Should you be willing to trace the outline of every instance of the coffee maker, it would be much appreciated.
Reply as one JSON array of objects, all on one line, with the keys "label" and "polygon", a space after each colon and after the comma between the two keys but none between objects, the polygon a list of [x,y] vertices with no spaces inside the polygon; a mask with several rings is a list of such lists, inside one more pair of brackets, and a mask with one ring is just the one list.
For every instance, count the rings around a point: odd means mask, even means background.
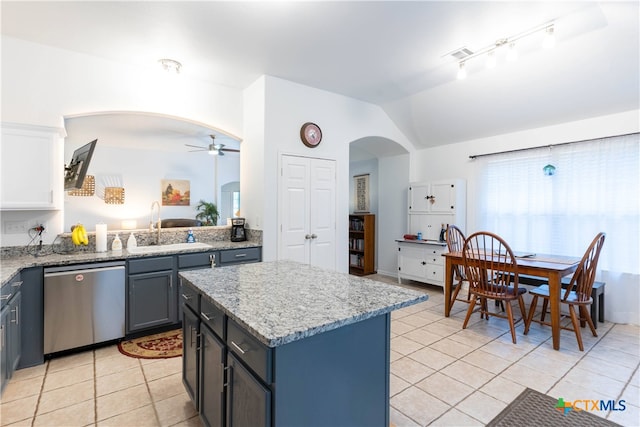
[{"label": "coffee maker", "polygon": [[231,231],[231,242],[237,242],[246,241],[245,222],[245,218],[232,218],[231,221],[232,226]]}]

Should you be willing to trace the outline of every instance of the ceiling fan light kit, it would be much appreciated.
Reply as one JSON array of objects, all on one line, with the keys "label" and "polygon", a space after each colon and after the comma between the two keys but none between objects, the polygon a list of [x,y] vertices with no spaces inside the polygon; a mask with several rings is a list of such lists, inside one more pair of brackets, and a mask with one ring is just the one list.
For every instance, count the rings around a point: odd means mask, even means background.
[{"label": "ceiling fan light kit", "polygon": [[215,144],[215,135],[210,135],[212,142],[207,147],[188,144],[184,145],[188,147],[196,148],[196,150],[190,150],[190,152],[207,151],[209,155],[213,155],[224,156],[226,152],[237,152],[241,151],[238,149],[224,148],[226,144]]}]

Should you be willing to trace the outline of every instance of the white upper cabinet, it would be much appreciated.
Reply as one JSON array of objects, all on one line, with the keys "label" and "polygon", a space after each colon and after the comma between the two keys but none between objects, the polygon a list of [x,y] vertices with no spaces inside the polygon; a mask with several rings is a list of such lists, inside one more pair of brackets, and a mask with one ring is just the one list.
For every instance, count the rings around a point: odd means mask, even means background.
[{"label": "white upper cabinet", "polygon": [[409,205],[408,210],[409,214],[424,213],[455,213],[456,209],[461,209],[457,205],[460,201],[457,196],[463,193],[459,187],[465,185],[458,180],[454,181],[438,181],[429,183],[425,182],[418,182],[410,184],[408,201]]},{"label": "white upper cabinet", "polygon": [[57,128],[7,123],[2,123],[2,133],[0,143],[0,210],[56,210],[62,208],[63,198],[63,179],[64,175],[63,144],[64,130]]}]

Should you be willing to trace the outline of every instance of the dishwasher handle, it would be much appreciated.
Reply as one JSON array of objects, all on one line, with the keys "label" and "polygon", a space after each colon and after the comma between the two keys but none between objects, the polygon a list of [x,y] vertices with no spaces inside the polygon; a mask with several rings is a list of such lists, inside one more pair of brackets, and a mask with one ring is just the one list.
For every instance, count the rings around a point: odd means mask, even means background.
[{"label": "dishwasher handle", "polygon": [[85,269],[79,269],[67,270],[63,271],[49,272],[45,271],[44,278],[53,277],[74,275],[81,274],[97,273],[101,272],[117,270],[124,270],[124,265],[120,266],[106,267],[101,267]]}]

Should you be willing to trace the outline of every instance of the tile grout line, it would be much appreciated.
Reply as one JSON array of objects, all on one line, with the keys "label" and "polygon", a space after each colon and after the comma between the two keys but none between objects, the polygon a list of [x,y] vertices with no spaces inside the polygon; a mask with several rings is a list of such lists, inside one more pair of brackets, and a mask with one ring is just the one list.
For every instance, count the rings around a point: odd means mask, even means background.
[{"label": "tile grout line", "polygon": [[151,406],[152,406],[157,423],[158,426],[162,426],[158,412],[156,406],[156,402],[151,392],[148,379],[147,378],[143,365],[141,361],[143,359],[138,359],[138,363],[142,374],[144,379],[145,386],[149,395],[149,398],[151,402]]},{"label": "tile grout line", "polygon": [[31,427],[34,427],[36,416],[37,416],[40,403],[42,396],[45,383],[48,373],[49,368],[50,360],[46,360],[45,372],[43,376],[43,380],[38,394],[38,398],[36,403],[36,407],[35,407],[33,416],[31,420]]},{"label": "tile grout line", "polygon": [[95,350],[92,350],[93,366],[93,379],[94,405],[94,424],[96,427],[98,422],[97,393],[97,372],[96,361],[97,359]]}]

